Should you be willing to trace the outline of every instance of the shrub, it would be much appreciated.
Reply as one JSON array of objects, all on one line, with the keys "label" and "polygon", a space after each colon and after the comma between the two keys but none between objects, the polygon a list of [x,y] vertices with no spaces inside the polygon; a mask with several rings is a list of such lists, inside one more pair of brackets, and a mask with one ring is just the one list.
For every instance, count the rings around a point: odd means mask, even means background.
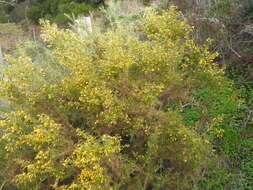
[{"label": "shrub", "polygon": [[81,15],[85,15],[89,13],[89,11],[91,11],[93,7],[91,3],[90,4],[84,3],[78,3],[74,1],[73,1],[55,0],[57,1],[45,0],[47,1],[39,2],[30,7],[28,11],[28,16],[32,21],[37,22],[41,18],[45,18],[57,23],[65,23],[69,20],[68,19],[65,15],[66,14],[74,15],[76,16]]},{"label": "shrub", "polygon": [[[227,130],[223,125],[230,125],[227,121],[231,119],[234,111],[240,102],[229,81],[213,61],[217,55],[209,52],[207,46],[198,46],[192,39],[190,33],[192,29],[181,18],[175,7],[171,7],[167,12],[158,13],[151,9],[146,11],[138,29],[145,36],[140,40],[134,26],[118,26],[103,33],[97,32],[83,38],[70,30],[61,30],[47,21],[43,22],[43,38],[48,47],[47,56],[41,61],[27,55],[27,50],[21,49],[16,57],[7,56],[8,65],[1,68],[4,78],[0,81],[1,97],[7,100],[12,107],[11,111],[2,115],[0,148],[0,179],[11,189],[83,189],[95,190],[100,189],[155,189],[192,189],[198,187],[198,181],[206,176],[204,172],[209,166],[209,160],[215,159],[211,143],[219,138],[219,133],[209,133],[210,130]],[[187,122],[188,113],[184,111],[189,104],[196,105],[195,113],[199,112],[194,122]]]},{"label": "shrub", "polygon": [[4,8],[2,7],[0,7],[0,23],[4,23],[8,22],[9,16],[6,12]]}]

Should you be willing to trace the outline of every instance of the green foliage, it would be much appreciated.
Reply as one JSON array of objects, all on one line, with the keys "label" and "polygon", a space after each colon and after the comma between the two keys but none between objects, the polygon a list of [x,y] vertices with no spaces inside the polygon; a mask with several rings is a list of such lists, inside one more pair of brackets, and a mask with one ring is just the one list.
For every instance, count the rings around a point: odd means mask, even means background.
[{"label": "green foliage", "polygon": [[235,154],[228,148],[234,144],[236,115],[242,103],[238,92],[233,88],[233,84],[224,75],[224,71],[218,67],[214,61],[218,54],[209,52],[208,46],[198,46],[191,37],[192,28],[184,22],[174,6],[168,10],[160,13],[148,8],[141,20],[138,32],[143,34],[144,38],[140,39],[133,25],[116,25],[104,33],[96,32],[84,37],[68,29],[62,30],[46,21],[43,22],[43,39],[48,48],[34,48],[37,44],[29,43],[23,44],[15,56],[7,56],[8,65],[1,67],[2,77],[0,81],[0,96],[11,105],[13,109],[1,115],[0,130],[2,135],[0,141],[0,179],[7,189],[51,189],[72,190],[76,189],[93,190],[101,189],[110,190],[130,189],[147,190],[171,189],[175,190],[198,189],[223,189],[230,177],[220,165],[214,167],[213,163],[225,154]]},{"label": "green foliage", "polygon": [[0,23],[4,23],[8,22],[9,16],[6,12],[4,8],[2,7],[0,7]]},{"label": "green foliage", "polygon": [[[172,0],[170,1],[164,1],[164,7],[168,6],[171,2],[177,5],[179,10],[184,12],[184,15],[196,30],[193,34],[200,45],[209,38],[213,39],[212,49],[219,52],[220,55],[217,60],[222,66],[226,67],[226,75],[231,79],[235,81],[235,85],[230,85],[214,93],[213,89],[207,88],[201,88],[194,92],[194,101],[185,104],[182,113],[185,125],[192,127],[199,126],[208,121],[210,126],[202,130],[207,132],[206,136],[211,140],[214,147],[219,156],[218,162],[223,162],[224,169],[218,168],[211,176],[205,181],[204,186],[210,189],[224,189],[224,186],[229,189],[253,189],[251,174],[252,173],[251,166],[252,155],[249,146],[252,145],[252,118],[252,100],[252,89],[253,85],[252,81],[252,44],[250,40],[252,37],[249,23],[252,23],[252,0],[241,1],[231,0],[222,0],[210,1]],[[236,101],[228,102],[227,96],[240,96],[245,100],[237,103],[241,105],[238,107]],[[208,104],[210,109],[207,110],[199,105]],[[221,109],[224,114],[211,121],[209,119],[221,114]],[[229,110],[224,113],[224,108],[225,107]],[[236,91],[233,86],[238,88]],[[205,100],[202,103],[203,96]]]},{"label": "green foliage", "polygon": [[244,53],[253,54],[253,49],[248,47],[243,50]]},{"label": "green foliage", "polygon": [[229,17],[231,15],[231,11],[233,11],[231,5],[230,0],[221,0],[217,1],[212,7],[211,6],[209,12],[210,16],[216,17],[220,17],[224,18],[225,17]]},{"label": "green foliage", "polygon": [[57,23],[64,23],[68,21],[68,19],[65,15],[65,14],[69,14],[77,16],[80,15],[85,15],[89,13],[92,9],[92,5],[90,4],[82,3],[78,3],[74,1],[54,0],[56,1],[47,0],[46,1],[40,2],[37,3],[30,8],[29,7],[28,13],[28,17],[32,20],[36,22],[41,18],[49,19],[50,20]]},{"label": "green foliage", "polygon": [[[106,26],[107,27],[114,27],[120,24],[125,24],[127,25],[134,22],[135,21],[139,20],[141,16],[144,11],[141,7],[137,10],[124,10],[123,5],[124,2],[122,1],[113,1],[107,4],[109,5],[105,8],[105,7],[100,8],[100,12],[103,13],[104,19],[104,23]],[[131,4],[129,2],[127,3]],[[130,6],[132,5],[128,5]]]}]

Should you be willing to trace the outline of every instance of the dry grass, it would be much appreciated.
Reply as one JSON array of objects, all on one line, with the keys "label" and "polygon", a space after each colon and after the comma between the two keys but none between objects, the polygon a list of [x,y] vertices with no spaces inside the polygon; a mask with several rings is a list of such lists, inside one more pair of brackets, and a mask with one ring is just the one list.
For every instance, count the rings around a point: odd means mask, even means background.
[{"label": "dry grass", "polygon": [[19,25],[12,23],[0,23],[0,43],[1,47],[5,50],[9,50],[15,47],[15,46],[26,38],[25,35],[24,31],[22,29]]}]

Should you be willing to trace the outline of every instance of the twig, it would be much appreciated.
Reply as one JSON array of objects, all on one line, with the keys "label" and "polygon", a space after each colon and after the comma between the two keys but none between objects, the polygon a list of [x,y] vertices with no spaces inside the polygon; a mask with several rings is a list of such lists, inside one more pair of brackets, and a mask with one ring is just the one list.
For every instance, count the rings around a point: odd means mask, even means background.
[{"label": "twig", "polygon": [[244,122],[243,124],[243,128],[246,128],[248,124],[249,121],[253,115],[253,111],[250,110],[247,118]]},{"label": "twig", "polygon": [[241,57],[242,56],[238,53],[230,46],[230,48],[240,59]]},{"label": "twig", "polygon": [[6,180],[1,184],[0,189],[1,190],[2,190],[4,186],[7,182],[7,180]]},{"label": "twig", "polygon": [[188,103],[187,103],[181,106],[183,108],[187,107],[188,106],[196,106],[196,104],[190,102]]},{"label": "twig", "polygon": [[228,46],[232,51],[234,53],[240,58],[241,58],[241,55],[235,51],[232,47],[232,37],[230,36],[228,44]]},{"label": "twig", "polygon": [[3,64],[3,59],[4,61],[3,57],[1,45],[0,46],[0,64]]},{"label": "twig", "polygon": [[[144,182],[144,190],[146,189],[148,182],[148,176],[146,176]],[[0,188],[0,190],[1,190],[1,189]]]},{"label": "twig", "polygon": [[249,40],[247,41],[240,41],[238,42],[245,43],[252,43],[253,41],[253,40]]}]

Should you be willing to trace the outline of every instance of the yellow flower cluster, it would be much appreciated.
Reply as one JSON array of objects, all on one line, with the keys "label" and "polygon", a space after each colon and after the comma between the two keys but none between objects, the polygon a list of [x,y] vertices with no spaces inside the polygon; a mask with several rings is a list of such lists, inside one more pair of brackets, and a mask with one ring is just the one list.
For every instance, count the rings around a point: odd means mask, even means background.
[{"label": "yellow flower cluster", "polygon": [[[203,140],[197,129],[189,128],[185,126],[178,107],[192,99],[191,92],[204,86],[212,85],[218,88],[223,78],[223,71],[215,65],[214,60],[217,55],[210,53],[206,47],[200,47],[194,43],[190,36],[193,29],[180,19],[180,14],[176,12],[176,8],[172,7],[167,11],[160,13],[148,9],[141,22],[139,32],[143,33],[145,39],[140,39],[133,26],[126,27],[120,26],[110,31],[93,33],[82,39],[73,31],[60,29],[46,21],[43,22],[43,38],[48,47],[50,63],[38,62],[26,55],[25,51],[20,51],[17,58],[7,57],[8,66],[1,66],[2,77],[0,83],[0,96],[10,104],[12,110],[1,117],[5,118],[0,123],[1,141],[0,160],[0,174],[5,167],[8,174],[2,177],[12,186],[16,186],[20,189],[99,190],[137,189],[146,189],[148,183],[159,189],[176,189],[180,186],[175,182],[189,180],[198,175],[208,153],[210,149],[209,144]],[[175,109],[168,110],[168,106],[175,105]],[[172,171],[180,175],[171,176]]]}]

